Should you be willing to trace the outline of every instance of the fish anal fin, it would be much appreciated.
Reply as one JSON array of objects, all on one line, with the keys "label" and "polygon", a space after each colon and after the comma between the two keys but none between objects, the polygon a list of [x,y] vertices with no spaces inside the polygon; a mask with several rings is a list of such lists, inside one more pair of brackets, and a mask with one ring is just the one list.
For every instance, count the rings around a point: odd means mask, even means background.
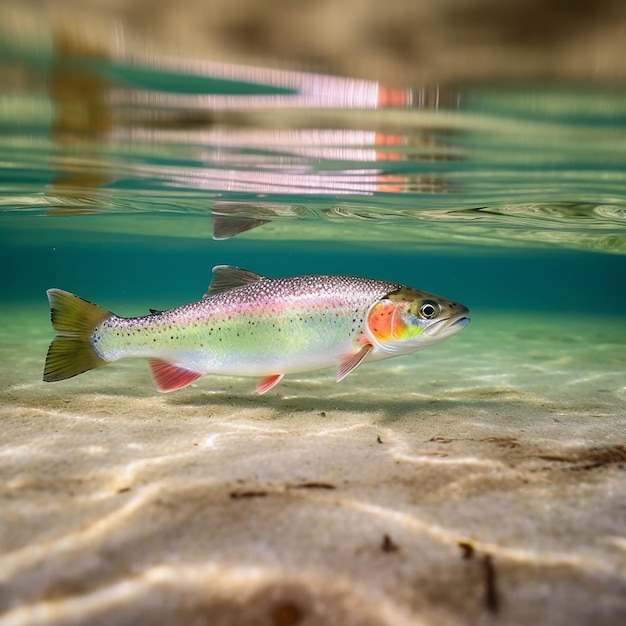
[{"label": "fish anal fin", "polygon": [[213,268],[213,280],[207,292],[203,297],[204,299],[222,292],[248,285],[253,284],[264,278],[262,275],[233,266],[223,265],[218,265]]},{"label": "fish anal fin", "polygon": [[358,367],[373,348],[372,344],[366,343],[355,353],[345,356],[339,363],[337,371],[337,382],[339,382],[349,375],[352,371]]},{"label": "fish anal fin", "polygon": [[191,384],[203,375],[203,374],[174,365],[159,359],[149,359],[149,365],[158,388],[162,392],[168,392],[183,388]]},{"label": "fish anal fin", "polygon": [[261,395],[272,389],[274,387],[281,381],[285,374],[276,374],[265,377],[259,381],[256,387],[256,390],[259,395]]}]

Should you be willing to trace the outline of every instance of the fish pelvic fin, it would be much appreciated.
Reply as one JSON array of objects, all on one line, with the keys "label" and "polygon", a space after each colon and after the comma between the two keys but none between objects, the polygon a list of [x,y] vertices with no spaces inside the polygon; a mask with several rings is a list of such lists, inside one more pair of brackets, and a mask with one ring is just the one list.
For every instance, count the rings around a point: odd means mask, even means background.
[{"label": "fish pelvic fin", "polygon": [[260,380],[256,387],[256,390],[259,395],[261,395],[272,389],[274,387],[281,381],[285,374],[276,374],[274,375],[270,375]]},{"label": "fish pelvic fin", "polygon": [[60,381],[107,364],[95,351],[91,341],[94,330],[102,322],[113,314],[107,310],[68,292],[58,289],[48,289],[47,294],[50,305],[52,325],[57,335],[50,344],[46,358],[43,375],[43,380],[47,382]]},{"label": "fish pelvic fin", "polygon": [[338,366],[337,373],[337,382],[339,382],[349,375],[352,371],[358,367],[373,348],[372,344],[366,343],[355,353],[348,355],[341,360]]}]

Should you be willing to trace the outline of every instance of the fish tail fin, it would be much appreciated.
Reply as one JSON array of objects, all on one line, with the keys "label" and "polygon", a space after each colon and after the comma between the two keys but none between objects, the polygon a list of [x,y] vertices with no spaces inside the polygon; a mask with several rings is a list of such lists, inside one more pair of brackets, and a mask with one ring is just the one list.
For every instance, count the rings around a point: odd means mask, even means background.
[{"label": "fish tail fin", "polygon": [[44,367],[43,380],[47,382],[60,381],[77,375],[86,371],[106,365],[109,361],[103,360],[95,351],[91,341],[91,337],[96,327],[104,320],[114,314],[109,311],[68,292],[57,289],[48,289],[47,294],[50,303],[51,321],[56,335],[49,347]]}]

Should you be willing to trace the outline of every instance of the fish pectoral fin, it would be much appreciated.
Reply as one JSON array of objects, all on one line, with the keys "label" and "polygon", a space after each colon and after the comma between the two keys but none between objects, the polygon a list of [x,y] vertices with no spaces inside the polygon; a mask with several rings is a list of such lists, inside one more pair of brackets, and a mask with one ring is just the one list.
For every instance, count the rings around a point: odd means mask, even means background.
[{"label": "fish pectoral fin", "polygon": [[191,384],[204,374],[173,365],[160,359],[149,359],[149,365],[158,389],[162,392],[168,392],[183,388]]},{"label": "fish pectoral fin", "polygon": [[259,395],[263,394],[270,390],[274,387],[281,381],[285,374],[276,374],[265,377],[259,381],[256,387],[256,390]]},{"label": "fish pectoral fin", "polygon": [[362,346],[356,353],[345,356],[339,363],[337,371],[337,382],[339,382],[349,375],[352,371],[358,367],[373,348],[371,344],[367,343],[362,345]]}]

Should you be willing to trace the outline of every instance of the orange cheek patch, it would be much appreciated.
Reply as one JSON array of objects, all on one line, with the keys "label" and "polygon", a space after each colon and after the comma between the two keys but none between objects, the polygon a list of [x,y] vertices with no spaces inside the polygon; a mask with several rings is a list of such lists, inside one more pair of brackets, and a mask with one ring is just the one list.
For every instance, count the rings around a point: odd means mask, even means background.
[{"label": "orange cheek patch", "polygon": [[390,303],[378,303],[371,311],[368,321],[369,328],[374,337],[381,341],[388,341],[395,337],[401,336],[405,327],[401,320],[401,315],[396,315],[394,323],[394,314],[398,304]]}]

